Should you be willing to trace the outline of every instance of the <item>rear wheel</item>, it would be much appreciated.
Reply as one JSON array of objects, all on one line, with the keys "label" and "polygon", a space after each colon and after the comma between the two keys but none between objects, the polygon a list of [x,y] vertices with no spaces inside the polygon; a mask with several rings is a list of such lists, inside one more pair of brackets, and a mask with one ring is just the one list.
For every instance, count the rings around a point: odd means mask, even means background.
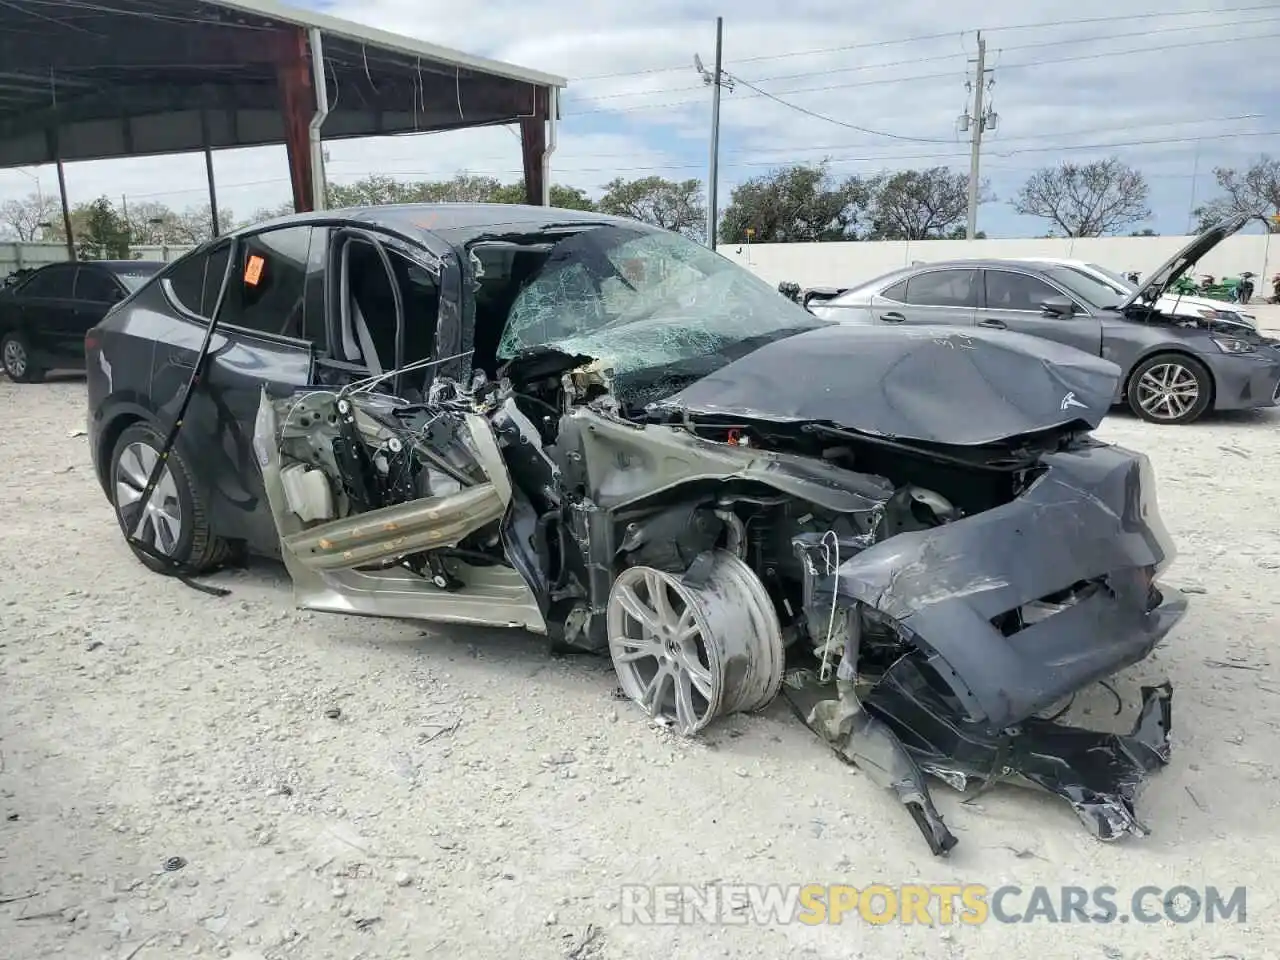
[{"label": "rear wheel", "polygon": [[45,371],[36,366],[32,361],[29,345],[25,337],[19,332],[9,332],[0,341],[0,360],[8,377],[15,382],[32,383],[42,381]]},{"label": "rear wheel", "polygon": [[[176,563],[184,572],[197,573],[209,570],[223,563],[229,555],[229,545],[213,533],[209,520],[207,494],[176,448],[170,453],[155,490],[145,507],[141,503],[142,493],[165,440],[151,425],[139,423],[127,428],[116,443],[111,460],[111,496],[121,528],[139,560],[148,567],[159,572],[170,572]],[[165,559],[159,559],[133,544],[134,538]]]},{"label": "rear wheel", "polygon": [[1197,420],[1208,408],[1212,399],[1212,379],[1207,369],[1200,362],[1181,354],[1158,354],[1140,363],[1131,374],[1127,394],[1128,403],[1133,411],[1145,421],[1164,424],[1186,424]]}]

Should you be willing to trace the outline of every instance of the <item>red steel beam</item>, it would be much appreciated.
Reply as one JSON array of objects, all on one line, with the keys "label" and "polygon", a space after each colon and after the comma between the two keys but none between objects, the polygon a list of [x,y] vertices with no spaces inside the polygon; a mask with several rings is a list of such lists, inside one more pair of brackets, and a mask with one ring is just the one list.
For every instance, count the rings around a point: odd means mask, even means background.
[{"label": "red steel beam", "polygon": [[521,117],[520,123],[526,203],[530,205],[543,205],[543,160],[546,149],[546,122],[549,111],[549,100],[547,88],[540,87],[535,90],[533,117]]},{"label": "red steel beam", "polygon": [[312,86],[309,47],[306,32],[301,28],[292,28],[282,34],[277,69],[277,84],[280,96],[282,117],[295,212],[310,212],[313,208],[312,169],[309,138],[309,125],[316,108],[315,94]]}]

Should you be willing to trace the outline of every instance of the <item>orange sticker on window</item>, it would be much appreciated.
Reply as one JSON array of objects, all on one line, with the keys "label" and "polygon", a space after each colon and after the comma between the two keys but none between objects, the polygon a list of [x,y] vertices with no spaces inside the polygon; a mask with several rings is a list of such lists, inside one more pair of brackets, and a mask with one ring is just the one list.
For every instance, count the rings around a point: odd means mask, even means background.
[{"label": "orange sticker on window", "polygon": [[255,286],[259,284],[265,264],[265,260],[261,256],[255,255],[251,255],[248,259],[244,273],[244,282],[250,286]]}]

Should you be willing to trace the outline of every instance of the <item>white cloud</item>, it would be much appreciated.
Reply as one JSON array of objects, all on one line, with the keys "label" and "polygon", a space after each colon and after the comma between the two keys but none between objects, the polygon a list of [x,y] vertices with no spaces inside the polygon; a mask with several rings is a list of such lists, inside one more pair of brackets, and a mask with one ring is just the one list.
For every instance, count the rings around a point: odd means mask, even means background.
[{"label": "white cloud", "polygon": [[[967,170],[967,142],[955,124],[970,98],[965,88],[978,26],[986,31],[999,128],[984,144],[983,171],[1005,201],[1036,166],[1116,154],[1148,173],[1159,231],[1182,230],[1193,196],[1201,201],[1213,192],[1212,167],[1245,163],[1262,151],[1280,152],[1280,136],[1245,136],[1280,130],[1272,101],[1280,83],[1280,64],[1268,56],[1280,31],[1280,9],[1245,0],[1225,0],[1216,14],[1173,15],[1205,6],[1207,0],[1168,0],[1153,17],[1045,26],[1047,22],[1119,16],[1121,10],[1110,0],[995,2],[911,0],[851,12],[845,0],[794,0],[784,5],[742,0],[725,19],[726,69],[807,110],[856,126],[909,139],[878,136],[802,114],[741,85],[723,97],[721,204],[734,184],[777,164],[830,157],[840,174],[936,164]],[[325,6],[331,14],[570,77],[554,178],[595,192],[610,178],[654,172],[682,177],[704,177],[710,94],[692,67],[694,52],[711,63],[715,6],[702,0],[661,0],[634,6],[567,0],[497,0],[464,8],[437,0],[340,0]],[[512,179],[520,175],[520,147],[514,130],[492,128],[441,135],[330,144],[331,175],[341,181],[376,172],[416,179],[443,178],[464,170]],[[187,207],[205,201],[201,156],[71,165],[67,184],[73,201],[123,194]],[[219,152],[215,161],[221,204],[243,215],[288,198],[283,149]],[[1002,202],[983,208],[983,225],[999,232],[1035,232],[1041,224],[1018,217]],[[6,170],[0,173],[0,198],[33,191],[31,176]],[[39,170],[44,192],[57,192],[53,170]]]}]

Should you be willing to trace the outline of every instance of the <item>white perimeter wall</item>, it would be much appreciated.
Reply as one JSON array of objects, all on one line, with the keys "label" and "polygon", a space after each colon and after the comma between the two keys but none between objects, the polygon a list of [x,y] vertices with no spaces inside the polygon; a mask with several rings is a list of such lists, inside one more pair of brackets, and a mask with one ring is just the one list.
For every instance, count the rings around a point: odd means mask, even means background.
[{"label": "white perimeter wall", "polygon": [[[787,280],[805,286],[849,286],[911,264],[915,259],[928,262],[960,258],[1050,256],[1074,258],[1094,262],[1122,274],[1135,269],[1145,275],[1154,270],[1191,240],[1185,236],[1055,239],[934,240],[907,242],[846,242],[742,245],[721,244],[717,251],[752,270],[773,286]],[[1280,270],[1280,235],[1236,235],[1222,242],[1194,269],[1194,274],[1211,273],[1219,277],[1250,270],[1259,276],[1255,283],[1257,296],[1270,295],[1270,278]]]},{"label": "white perimeter wall", "polygon": [[[21,267],[35,268],[51,263],[66,261],[69,257],[64,243],[32,243],[0,242],[0,280]],[[189,250],[189,246],[170,245],[166,248],[157,246],[132,247],[134,252],[141,255],[137,259],[154,260],[173,260]]]}]

